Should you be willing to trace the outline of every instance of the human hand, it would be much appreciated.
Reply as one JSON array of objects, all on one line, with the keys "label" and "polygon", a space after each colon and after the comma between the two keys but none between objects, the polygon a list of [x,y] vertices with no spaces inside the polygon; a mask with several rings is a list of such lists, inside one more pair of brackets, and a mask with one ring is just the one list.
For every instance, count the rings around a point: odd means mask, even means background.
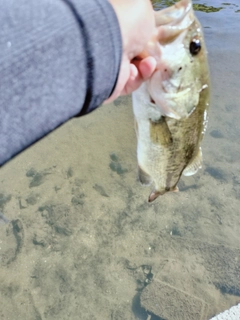
[{"label": "human hand", "polygon": [[105,102],[106,103],[111,102],[121,95],[130,94],[139,87],[142,83],[144,81],[151,77],[156,68],[157,63],[154,57],[150,56],[142,58],[140,56],[149,41],[153,38],[156,33],[154,13],[150,0],[109,0],[113,7],[118,18],[122,36],[123,53],[117,84],[113,93]]}]

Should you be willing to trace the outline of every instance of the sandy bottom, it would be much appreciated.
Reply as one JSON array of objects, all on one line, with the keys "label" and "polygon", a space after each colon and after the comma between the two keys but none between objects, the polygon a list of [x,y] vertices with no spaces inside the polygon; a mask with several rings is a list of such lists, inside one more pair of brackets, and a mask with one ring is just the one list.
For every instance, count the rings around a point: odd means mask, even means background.
[{"label": "sandy bottom", "polygon": [[[239,124],[240,114],[238,103],[239,99],[239,42],[235,33],[229,38],[231,27],[223,32],[216,27],[223,16],[213,14],[204,15],[210,62],[213,86],[212,105],[208,130],[203,145],[204,167],[196,176],[182,178],[179,184],[180,193],[170,193],[159,198],[152,204],[147,203],[150,187],[141,187],[137,180],[136,159],[136,143],[130,97],[119,99],[109,106],[105,106],[88,116],[72,120],[33,146],[3,167],[0,172],[0,209],[9,222],[0,219],[0,320],[32,319],[135,320],[157,319],[204,320],[240,302],[240,220],[239,216],[240,208]],[[223,33],[226,41],[223,47]]]}]

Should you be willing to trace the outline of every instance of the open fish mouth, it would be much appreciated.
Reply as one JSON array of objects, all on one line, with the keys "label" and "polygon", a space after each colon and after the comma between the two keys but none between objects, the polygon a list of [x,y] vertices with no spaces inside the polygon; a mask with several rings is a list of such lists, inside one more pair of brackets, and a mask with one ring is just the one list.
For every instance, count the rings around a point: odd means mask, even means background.
[{"label": "open fish mouth", "polygon": [[[156,16],[156,25],[159,26],[167,25],[172,26],[173,24],[177,30],[176,26],[177,26],[182,22],[184,18],[188,15],[192,8],[192,3],[188,0],[183,0],[181,1],[176,3],[172,6],[161,10],[161,14],[157,13]],[[189,20],[184,23],[186,24],[182,24],[181,28],[178,27],[178,29],[184,29],[184,28],[188,27]],[[191,20],[195,19],[194,18],[192,14],[191,16]]]}]

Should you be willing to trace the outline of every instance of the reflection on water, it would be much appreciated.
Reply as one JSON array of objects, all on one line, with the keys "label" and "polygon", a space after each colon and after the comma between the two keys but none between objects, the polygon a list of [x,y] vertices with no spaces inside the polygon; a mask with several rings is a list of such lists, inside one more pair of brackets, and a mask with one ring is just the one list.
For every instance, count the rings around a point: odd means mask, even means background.
[{"label": "reflection on water", "polygon": [[[2,319],[86,319],[137,320],[176,319],[179,314],[184,319],[207,319],[239,302],[240,298],[239,260],[240,252],[239,220],[240,175],[239,156],[240,150],[239,105],[239,18],[237,2],[229,4],[215,1],[214,6],[225,9],[213,13],[197,12],[198,16],[203,25],[208,48],[212,80],[212,97],[209,126],[203,145],[204,167],[196,176],[183,178],[179,186],[181,192],[168,194],[151,204],[147,203],[148,189],[140,186],[136,178],[136,143],[130,97],[121,98],[109,106],[105,106],[88,116],[72,120],[38,143],[2,168],[0,172],[1,183],[0,198],[1,222],[11,221],[0,225],[0,307]],[[141,304],[152,311],[146,313]]]},{"label": "reflection on water", "polygon": [[[224,6],[228,5],[232,5],[229,3],[222,3],[222,6],[218,7],[210,6],[205,4],[193,3],[193,6],[194,10],[208,13],[213,12],[217,12],[224,8]],[[178,0],[152,0],[152,2],[154,6],[155,9],[162,9],[166,7],[171,6],[178,2]]]}]

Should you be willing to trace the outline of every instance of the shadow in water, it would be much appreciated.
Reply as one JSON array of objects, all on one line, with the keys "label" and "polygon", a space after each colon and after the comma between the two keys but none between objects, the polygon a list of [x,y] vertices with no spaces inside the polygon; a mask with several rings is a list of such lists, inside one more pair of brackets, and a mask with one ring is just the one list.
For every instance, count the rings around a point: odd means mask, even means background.
[{"label": "shadow in water", "polygon": [[138,292],[133,299],[132,306],[132,310],[134,314],[137,318],[139,320],[147,320],[149,315],[151,316],[150,320],[165,320],[167,319],[161,318],[155,315],[150,312],[148,312],[143,308],[141,307],[140,298],[140,292]]}]

